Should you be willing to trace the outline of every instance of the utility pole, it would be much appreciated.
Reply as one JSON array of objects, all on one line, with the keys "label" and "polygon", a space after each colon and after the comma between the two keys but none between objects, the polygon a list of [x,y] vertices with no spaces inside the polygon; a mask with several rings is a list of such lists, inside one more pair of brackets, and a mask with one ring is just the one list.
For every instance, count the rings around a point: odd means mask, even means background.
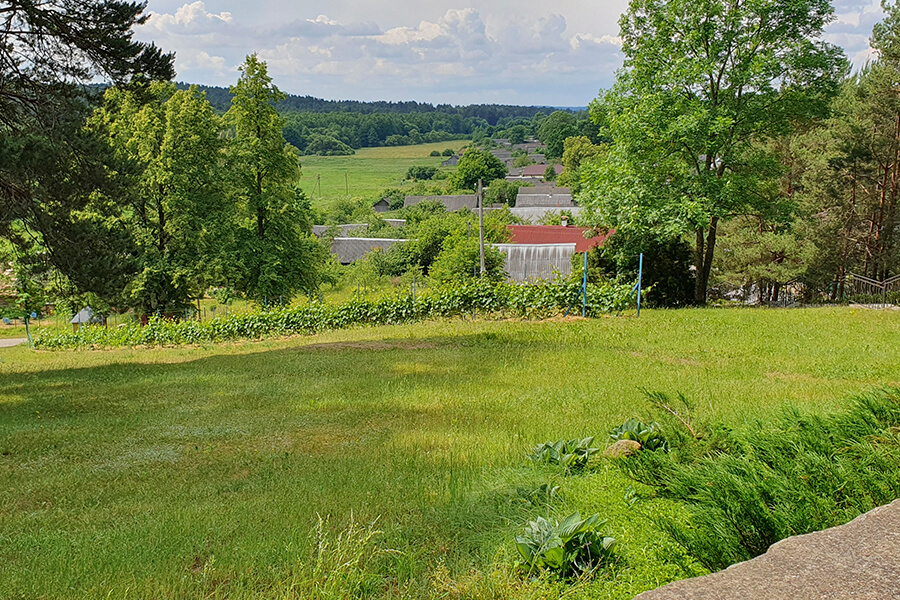
[{"label": "utility pole", "polygon": [[484,239],[484,229],[483,206],[483,195],[482,180],[478,179],[477,196],[477,203],[479,210],[479,228],[480,264],[480,275],[482,278],[485,274],[486,269],[485,264]]}]

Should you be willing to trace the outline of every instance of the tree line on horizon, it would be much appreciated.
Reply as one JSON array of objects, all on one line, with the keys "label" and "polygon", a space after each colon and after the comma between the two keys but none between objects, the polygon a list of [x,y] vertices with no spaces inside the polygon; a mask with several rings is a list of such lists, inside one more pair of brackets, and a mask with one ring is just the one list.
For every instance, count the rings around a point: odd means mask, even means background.
[{"label": "tree line on horizon", "polygon": [[[536,135],[542,120],[559,109],[550,107],[491,104],[479,104],[458,106],[407,101],[396,102],[378,101],[327,100],[308,96],[289,95],[274,105],[285,122],[284,133],[286,140],[305,155],[348,155],[361,148],[408,145],[481,137],[519,137],[518,131],[522,128],[521,140]],[[229,88],[199,85],[198,89],[204,93],[215,110],[224,113],[230,105],[233,95]],[[586,110],[573,112],[583,121],[588,117]],[[178,89],[189,89],[190,85],[178,82]]]}]

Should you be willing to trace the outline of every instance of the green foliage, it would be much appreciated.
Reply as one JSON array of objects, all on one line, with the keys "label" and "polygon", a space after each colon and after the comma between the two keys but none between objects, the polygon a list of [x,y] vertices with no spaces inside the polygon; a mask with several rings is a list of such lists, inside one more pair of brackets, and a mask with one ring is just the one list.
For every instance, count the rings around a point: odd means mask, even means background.
[{"label": "green foliage", "polygon": [[529,506],[540,507],[548,505],[556,499],[560,493],[560,486],[555,486],[549,483],[545,483],[536,487],[530,488],[517,487],[515,492],[517,501]]},{"label": "green foliage", "polygon": [[438,172],[437,168],[433,166],[411,166],[406,173],[406,179],[417,180],[428,180],[433,179]]},{"label": "green foliage", "polygon": [[273,85],[265,64],[254,54],[247,57],[240,69],[241,75],[233,90],[232,106],[225,116],[225,123],[232,128],[234,137],[229,145],[228,167],[233,179],[233,193],[240,208],[234,253],[238,259],[229,267],[232,271],[229,275],[234,287],[258,303],[272,302],[276,298],[289,300],[297,291],[314,289],[317,281],[316,268],[324,259],[315,240],[310,238],[309,203],[302,191],[296,187],[300,176],[300,166],[295,148],[287,145],[282,133],[283,122],[273,105],[286,96]]},{"label": "green foliage", "polygon": [[526,167],[535,163],[535,161],[526,154],[521,154],[523,155],[516,156],[513,161],[513,167],[518,168]]},{"label": "green foliage", "polygon": [[402,209],[405,199],[405,194],[403,190],[394,188],[384,190],[380,196],[381,198],[385,198],[389,200],[389,206],[390,210],[397,210]]},{"label": "green foliage", "polygon": [[545,170],[543,177],[545,181],[551,182],[557,180],[557,174],[554,165],[550,164]]},{"label": "green foliage", "polygon": [[[452,282],[462,282],[480,274],[480,251],[478,238],[457,232],[445,238],[441,244],[441,250],[430,267],[429,273],[432,278],[441,283]],[[497,279],[502,278],[505,261],[503,253],[498,249],[486,243],[484,251],[485,263],[485,275],[490,278]]]},{"label": "green foliage", "polygon": [[596,270],[602,277],[636,279],[639,267],[639,255],[643,254],[642,284],[645,290],[644,300],[647,306],[675,308],[688,306],[694,304],[694,275],[692,271],[693,255],[689,244],[679,238],[660,238],[650,235],[635,236],[627,231],[617,231],[599,247],[591,248],[588,257],[589,273]]},{"label": "green foliage", "polygon": [[657,525],[709,569],[717,570],[766,552],[771,545],[784,538],[843,524],[861,513],[900,497],[900,389],[890,388],[858,397],[849,411],[827,416],[808,416],[789,406],[773,424],[758,423],[742,433],[730,432],[720,426],[706,427],[704,432],[682,415],[672,423],[681,423],[685,433],[673,446],[671,453],[638,453],[633,460],[617,462],[628,474],[653,487],[660,496],[680,502],[690,513],[689,523],[669,518],[656,519]]},{"label": "green foliage", "polygon": [[[695,301],[704,304],[715,251],[718,223],[738,214],[779,215],[787,208],[778,185],[783,169],[764,142],[787,131],[797,123],[824,117],[845,65],[840,49],[818,40],[834,12],[828,0],[756,0],[746,3],[699,0],[632,0],[620,22],[625,62],[612,89],[592,104],[591,113],[603,136],[612,140],[606,158],[582,166],[580,203],[596,209],[602,224],[640,236],[651,232],[665,239],[689,234],[695,241]],[[791,81],[789,94],[785,90],[785,81]]]},{"label": "green foliage", "polygon": [[[73,333],[62,331],[43,333],[36,342],[38,348],[55,349],[91,346],[102,347],[212,343],[240,339],[253,339],[268,335],[310,334],[316,332],[355,326],[405,323],[430,318],[469,315],[474,311],[485,317],[490,315],[541,318],[559,314],[575,301],[581,285],[577,282],[560,281],[522,285],[480,279],[467,282],[429,288],[413,297],[407,294],[373,299],[361,298],[339,305],[320,304],[280,307],[217,318],[200,323],[193,321],[170,321],[153,317],[145,328],[134,325],[112,329],[100,327],[84,327]],[[601,286],[590,286],[589,293],[588,315],[593,316],[620,311],[632,304],[629,285],[606,284]]]},{"label": "green foliage", "polygon": [[343,156],[352,155],[356,152],[352,147],[337,139],[330,135],[315,133],[311,133],[307,139],[303,152],[305,154],[323,156]]},{"label": "green foliage", "polygon": [[580,440],[576,439],[568,440],[561,439],[554,442],[548,442],[540,444],[533,449],[527,456],[534,464],[557,465],[569,470],[582,470],[586,467],[591,456],[599,451],[599,448],[592,447],[594,437],[588,437]]},{"label": "green foliage", "polygon": [[109,88],[104,95],[104,104],[90,119],[90,128],[107,137],[117,156],[128,168],[123,170],[130,184],[123,194],[131,209],[123,213],[122,224],[137,245],[137,272],[124,291],[124,305],[145,312],[180,312],[212,284],[220,283],[211,277],[220,265],[229,244],[235,211],[232,203],[226,200],[224,181],[220,174],[224,140],[220,137],[221,120],[196,87],[176,91],[173,84],[155,82],[144,88],[131,89]]},{"label": "green foliage", "polygon": [[580,164],[601,158],[605,152],[604,147],[593,144],[589,138],[584,136],[573,136],[565,139],[562,160],[563,170],[557,181],[558,186],[572,187],[575,194],[580,190]]},{"label": "green foliage", "polygon": [[526,528],[524,535],[515,536],[516,547],[529,572],[545,570],[558,577],[568,577],[585,575],[609,563],[613,558],[613,550],[616,544],[616,540],[597,531],[606,523],[599,520],[599,513],[584,519],[576,512],[560,522],[552,522],[542,517],[530,522]]},{"label": "green foliage", "polygon": [[509,206],[515,206],[515,202],[520,188],[533,186],[530,182],[513,182],[502,179],[496,179],[490,183],[484,191],[484,199],[486,207],[493,204],[505,204]]},{"label": "green foliage", "polygon": [[[576,219],[571,210],[567,209],[560,209],[546,212],[537,220],[537,224],[542,225],[555,225],[557,226],[562,224],[562,217],[565,216],[568,224],[576,223]],[[575,253],[572,258],[573,265],[580,273],[583,268],[583,262],[579,262],[582,257],[581,253]]]},{"label": "green foliage", "polygon": [[632,418],[627,420],[621,425],[611,430],[609,434],[610,441],[630,440],[635,441],[641,444],[641,448],[649,451],[664,450],[668,450],[668,444],[663,436],[657,423],[645,424],[637,419]]},{"label": "green foliage", "polygon": [[431,157],[441,157],[441,152],[437,150],[432,150],[429,155]]},{"label": "green foliage", "polygon": [[563,156],[565,140],[570,137],[578,135],[578,130],[576,124],[576,119],[574,115],[565,111],[555,111],[550,116],[543,120],[538,131],[538,137],[546,146],[546,157],[549,159],[557,159]]},{"label": "green foliage", "polygon": [[456,171],[450,178],[450,183],[455,189],[464,190],[475,189],[480,178],[484,186],[488,186],[493,180],[504,178],[508,172],[504,163],[487,151],[469,148],[460,159]]},{"label": "green foliage", "polygon": [[506,134],[509,143],[514,145],[524,143],[529,132],[525,125],[516,125],[507,129]]}]

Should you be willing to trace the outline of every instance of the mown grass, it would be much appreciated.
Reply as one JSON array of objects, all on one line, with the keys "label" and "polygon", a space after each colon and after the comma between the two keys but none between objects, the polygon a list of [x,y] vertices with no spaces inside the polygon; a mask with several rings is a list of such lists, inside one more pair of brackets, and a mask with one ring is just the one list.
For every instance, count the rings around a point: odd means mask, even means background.
[{"label": "mown grass", "polygon": [[[441,151],[447,148],[458,150],[469,142],[455,140],[445,142],[408,146],[358,149],[354,155],[325,157],[317,156],[305,156],[301,158],[302,171],[301,188],[317,207],[326,207],[341,199],[350,198],[362,198],[377,201],[379,196],[385,189],[408,186],[404,179],[409,168],[418,165],[439,167],[446,157],[430,157],[430,153],[435,150]],[[440,168],[447,173],[452,172],[454,167]]]},{"label": "mown grass", "polygon": [[[654,511],[675,514],[672,506],[657,500],[632,508],[624,499],[629,483],[599,460],[583,475],[569,477],[525,465],[524,452],[538,442],[603,433],[628,417],[645,413],[642,389],[682,392],[697,401],[704,416],[737,426],[773,415],[785,401],[812,411],[834,410],[851,394],[876,386],[900,383],[897,345],[900,314],[828,308],[801,310],[719,310],[645,311],[641,317],[532,323],[452,321],[332,332],[318,336],[209,347],[82,352],[30,352],[23,348],[0,350],[0,597],[19,598],[257,598],[371,597],[376,598],[554,598],[569,584],[525,580],[515,572],[512,536],[537,514],[601,513],[620,542],[620,560],[610,572],[568,588],[573,597],[626,598],[665,582],[702,571],[648,524]],[[527,505],[517,492],[550,480],[562,485],[561,499],[551,507]],[[366,542],[367,525],[379,533]]]}]

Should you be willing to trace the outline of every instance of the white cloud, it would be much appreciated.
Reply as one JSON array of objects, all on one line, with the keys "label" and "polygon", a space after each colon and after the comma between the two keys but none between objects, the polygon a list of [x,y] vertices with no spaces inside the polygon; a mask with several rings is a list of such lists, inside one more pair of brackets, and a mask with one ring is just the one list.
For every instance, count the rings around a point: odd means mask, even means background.
[{"label": "white cloud", "polygon": [[[626,0],[606,0],[602,3],[588,3],[583,0],[556,0],[549,6],[542,0],[468,0],[462,7],[446,10],[446,3],[435,0],[395,0],[389,12],[358,0],[337,3],[332,0],[258,0],[252,3],[229,0],[203,1],[149,0],[154,13],[137,35],[176,53],[180,80],[221,85],[234,84],[235,70],[247,54],[258,51],[278,86],[287,92],[331,98],[409,100],[461,103],[490,102],[574,106],[587,104],[601,88],[610,86],[622,61],[622,40],[618,37],[617,14],[626,7]],[[856,65],[862,65],[872,54],[867,42],[873,25],[883,17],[877,0],[834,0],[837,18],[827,29],[825,40],[841,45]]]},{"label": "white cloud", "polygon": [[152,13],[147,25],[149,28],[167,32],[195,33],[213,31],[223,25],[230,25],[234,22],[231,12],[222,12],[217,14],[208,12],[204,2],[197,1],[191,4],[186,4],[176,10],[174,14]]},{"label": "white cloud", "polygon": [[180,70],[206,70],[220,75],[230,71],[236,73],[236,68],[229,66],[225,58],[220,56],[212,56],[205,51],[191,52],[179,52],[176,58],[176,67]]},{"label": "white cloud", "polygon": [[434,40],[443,33],[439,24],[422,21],[419,26],[415,28],[409,27],[400,27],[389,30],[382,34],[373,38],[383,43],[395,45]]}]

